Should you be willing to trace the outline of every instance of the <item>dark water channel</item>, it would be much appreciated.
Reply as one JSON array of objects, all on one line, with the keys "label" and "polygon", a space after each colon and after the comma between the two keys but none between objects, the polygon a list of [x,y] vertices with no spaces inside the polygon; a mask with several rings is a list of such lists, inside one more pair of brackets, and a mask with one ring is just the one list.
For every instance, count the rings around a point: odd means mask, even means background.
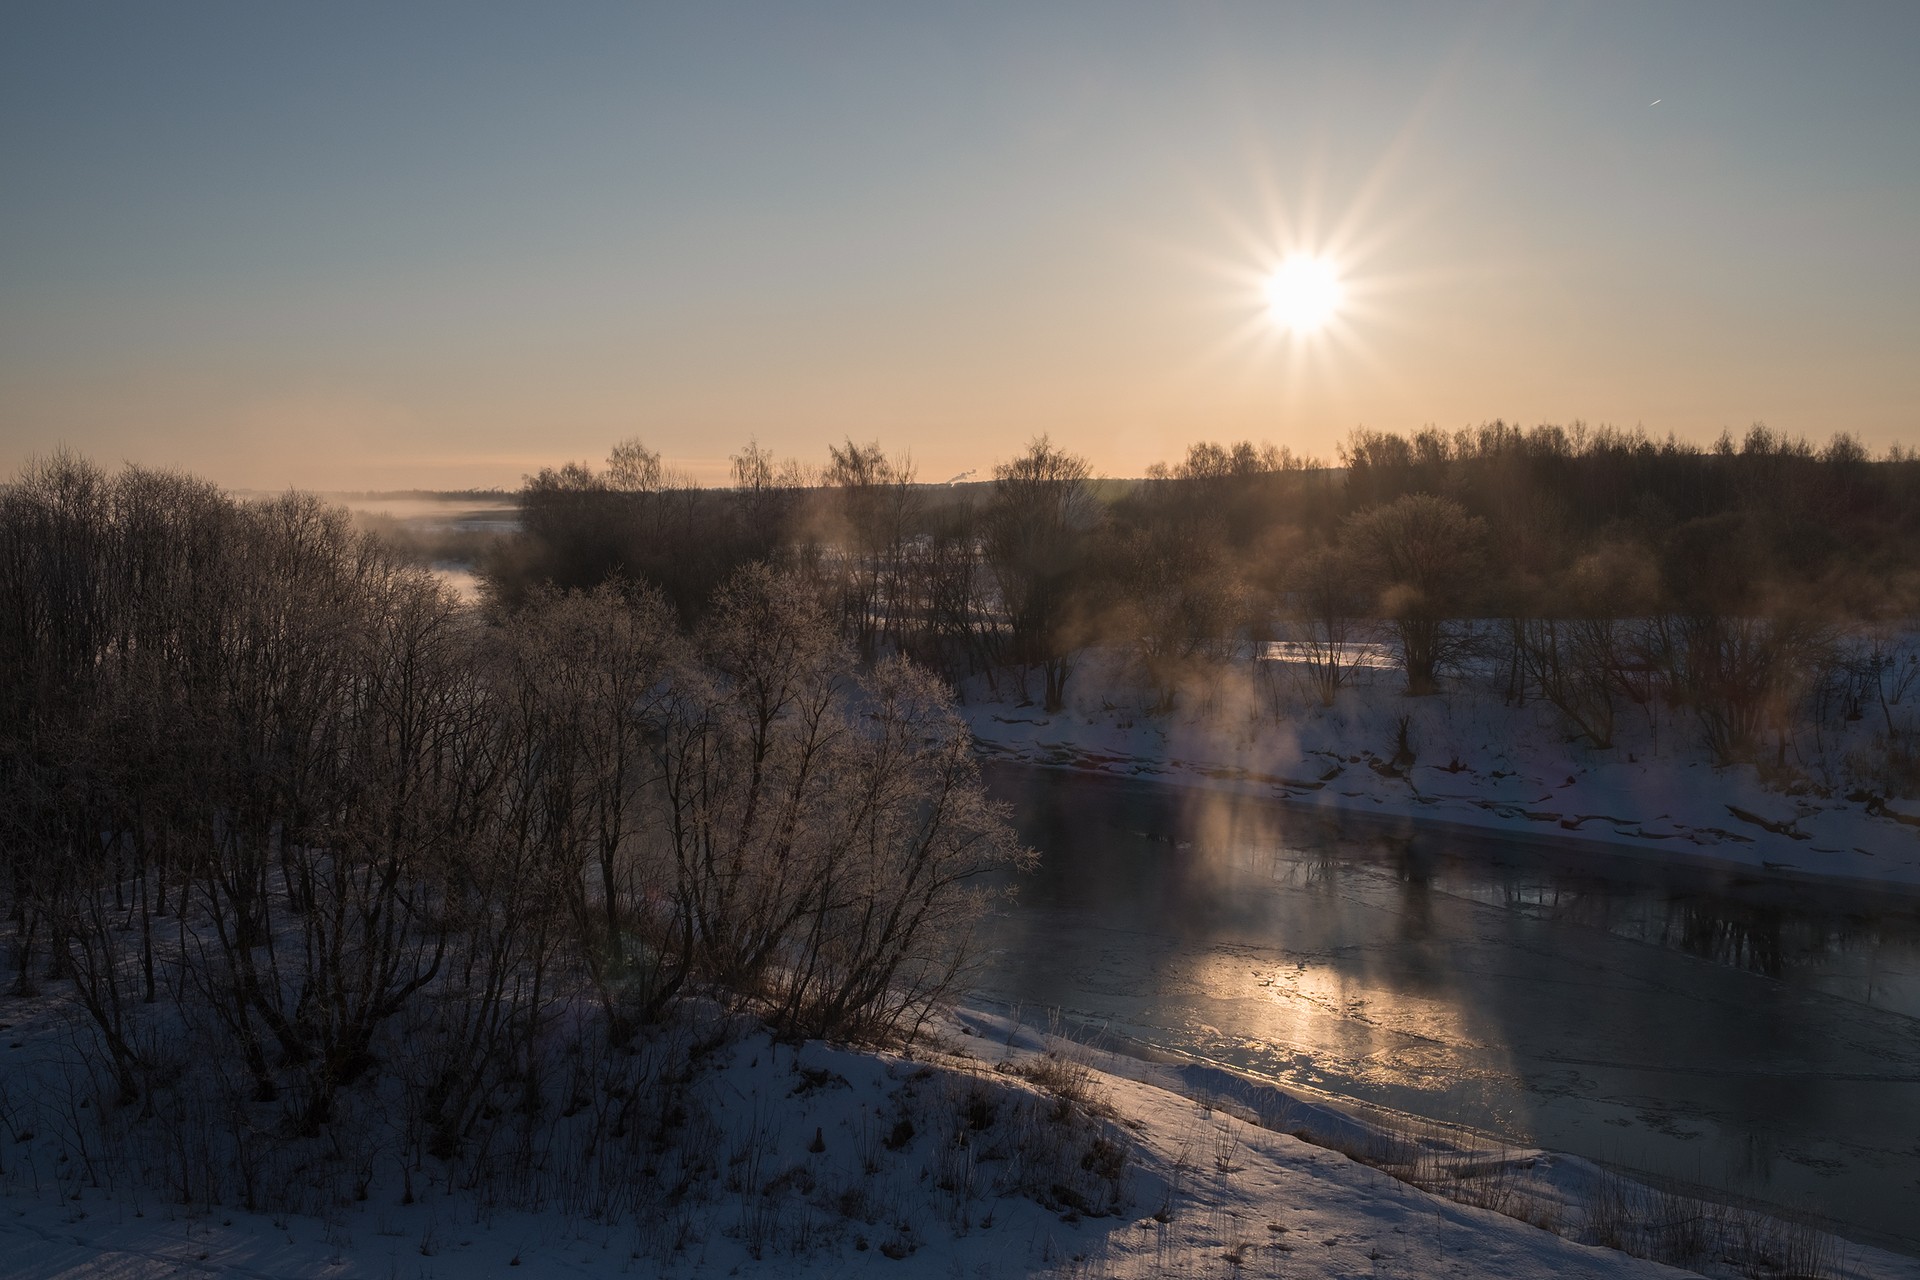
[{"label": "dark water channel", "polygon": [[1288,1084],[1820,1215],[1857,1238],[1920,1254],[1920,905],[1913,899],[1743,883],[1732,876],[1513,846],[1493,838],[1341,830],[1266,802],[1041,769],[992,765],[987,778],[1043,859],[991,930],[980,994],[1034,1011],[1042,1009]]}]

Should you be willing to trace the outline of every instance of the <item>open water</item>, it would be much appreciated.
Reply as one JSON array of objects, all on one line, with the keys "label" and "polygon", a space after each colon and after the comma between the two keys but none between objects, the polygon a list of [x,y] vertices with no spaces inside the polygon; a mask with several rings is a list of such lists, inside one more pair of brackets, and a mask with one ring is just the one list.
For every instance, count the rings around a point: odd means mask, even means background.
[{"label": "open water", "polygon": [[1730,1196],[1817,1214],[1850,1235],[1920,1255],[1920,904],[1910,897],[1818,890],[1456,834],[1341,827],[1276,804],[1142,782],[996,763],[986,775],[1042,861],[990,929],[978,993],[1037,1015],[1041,1010],[1298,1088],[1408,1115],[1467,1125],[1515,1143],[1564,1150]]}]

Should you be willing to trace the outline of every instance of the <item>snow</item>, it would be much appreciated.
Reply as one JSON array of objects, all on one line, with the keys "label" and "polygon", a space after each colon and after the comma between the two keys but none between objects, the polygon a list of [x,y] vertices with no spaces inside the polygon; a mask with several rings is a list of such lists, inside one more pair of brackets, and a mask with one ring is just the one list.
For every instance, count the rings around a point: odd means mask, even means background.
[{"label": "snow", "polygon": [[[981,677],[968,683],[964,710],[983,756],[1265,796],[1326,818],[1493,833],[1547,852],[1606,853],[1735,868],[1769,877],[1920,890],[1920,803],[1893,800],[1874,813],[1847,769],[1852,742],[1843,734],[1796,734],[1787,746],[1803,780],[1785,791],[1767,786],[1753,766],[1716,767],[1684,711],[1623,706],[1611,749],[1599,750],[1574,736],[1559,713],[1543,700],[1508,706],[1491,677],[1457,679],[1436,695],[1408,698],[1391,666],[1362,663],[1332,707],[1321,707],[1283,646],[1265,646],[1258,661],[1240,659],[1214,669],[1205,692],[1183,693],[1170,714],[1151,715],[1122,655],[1091,653],[1069,683],[1067,707],[1051,715],[1025,699],[1003,678],[996,694]],[[1414,760],[1396,764],[1403,717]]]},{"label": "snow", "polygon": [[[556,1182],[543,1213],[516,1212],[426,1170],[403,1186],[389,1158],[359,1195],[341,1193],[306,1216],[179,1204],[124,1177],[89,1178],[52,1089],[8,1091],[6,1156],[0,1175],[0,1276],[60,1277],[623,1276],[889,1276],[911,1280],[1011,1276],[1207,1277],[1653,1276],[1685,1273],[1556,1234],[1536,1222],[1578,1235],[1596,1187],[1616,1184],[1587,1162],[1538,1151],[1476,1151],[1453,1135],[1400,1136],[1402,1147],[1471,1156],[1445,1176],[1505,1213],[1428,1193],[1329,1148],[1358,1150],[1382,1135],[1356,1119],[1212,1068],[1128,1058],[965,1008],[942,1021],[912,1054],[777,1043],[743,1020],[710,1056],[695,1088],[704,1102],[682,1148],[661,1156],[659,1168],[710,1169],[674,1210],[630,1215],[570,1197]],[[9,1068],[47,1069],[61,1040],[57,1014],[45,1002],[7,1030]],[[1920,1275],[1920,1262],[1828,1240],[1822,1274],[1861,1280]],[[1713,1250],[1708,1274],[1737,1274]]]}]

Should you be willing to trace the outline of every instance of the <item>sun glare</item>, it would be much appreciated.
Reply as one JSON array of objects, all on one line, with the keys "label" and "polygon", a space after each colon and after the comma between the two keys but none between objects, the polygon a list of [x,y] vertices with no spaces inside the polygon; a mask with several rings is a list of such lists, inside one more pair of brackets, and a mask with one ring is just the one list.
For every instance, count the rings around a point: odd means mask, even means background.
[{"label": "sun glare", "polygon": [[1343,297],[1342,286],[1334,264],[1323,257],[1301,255],[1288,258],[1267,281],[1266,290],[1269,312],[1275,323],[1297,334],[1311,333],[1321,328],[1336,314]]}]

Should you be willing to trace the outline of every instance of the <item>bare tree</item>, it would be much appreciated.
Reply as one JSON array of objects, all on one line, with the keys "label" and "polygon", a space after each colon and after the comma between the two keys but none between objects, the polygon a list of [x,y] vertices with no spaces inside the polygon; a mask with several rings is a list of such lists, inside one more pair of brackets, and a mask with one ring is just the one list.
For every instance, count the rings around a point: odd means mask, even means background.
[{"label": "bare tree", "polygon": [[548,857],[564,880],[586,971],[619,1029],[652,1018],[685,978],[686,961],[644,944],[659,926],[651,906],[662,886],[644,851],[653,834],[645,800],[659,770],[648,727],[666,696],[664,682],[680,650],[667,607],[657,591],[616,580],[587,593],[541,593],[513,620],[506,645],[512,690],[536,754],[524,767],[537,776],[535,824]]},{"label": "bare tree", "polygon": [[[1803,595],[1783,593],[1771,579],[1763,545],[1756,535],[1759,516],[1737,511],[1685,522],[1669,533],[1661,573],[1668,606],[1645,631],[1643,658],[1663,674],[1671,699],[1692,709],[1709,748],[1721,762],[1757,760],[1764,733],[1776,733],[1776,764],[1785,765],[1786,727],[1799,701],[1833,656],[1834,622],[1808,607]],[[1765,454],[1770,438],[1758,427],[1749,435],[1747,449]]]},{"label": "bare tree", "polygon": [[676,478],[664,467],[660,453],[647,447],[638,437],[629,437],[615,444],[610,451],[607,461],[606,478],[611,488],[630,493],[658,493],[673,483]]},{"label": "bare tree", "polygon": [[1582,557],[1560,577],[1553,597],[1538,600],[1530,617],[1516,619],[1515,635],[1518,657],[1525,675],[1574,727],[1600,749],[1612,746],[1617,699],[1637,697],[1627,673],[1635,647],[1630,620],[1647,616],[1655,607],[1656,586],[1651,566],[1630,549],[1616,544],[1601,547]]},{"label": "bare tree", "polygon": [[1409,494],[1389,504],[1360,511],[1347,522],[1345,541],[1377,590],[1378,605],[1400,649],[1409,695],[1434,692],[1439,668],[1459,657],[1466,639],[1455,623],[1469,604],[1482,559],[1484,524],[1454,501],[1425,494]]},{"label": "bare tree", "polygon": [[986,517],[986,553],[1007,618],[1009,658],[1024,669],[1039,668],[1044,675],[1046,708],[1061,709],[1077,646],[1073,630],[1080,603],[1077,593],[1087,561],[1087,539],[1094,514],[1087,461],[1057,449],[1042,435],[1017,459],[996,466],[992,497]]},{"label": "bare tree", "polygon": [[950,697],[935,678],[901,658],[891,658],[864,679],[858,702],[840,709],[849,724],[833,764],[841,807],[829,812],[804,909],[794,923],[792,952],[776,984],[777,1019],[801,1034],[881,1038],[918,1023],[933,1001],[947,995],[969,957],[970,931],[989,895],[976,882],[1029,857],[1013,840],[1003,809],[984,800],[967,729],[951,710]]},{"label": "bare tree", "polygon": [[980,513],[971,495],[963,491],[949,496],[929,513],[926,532],[908,551],[906,596],[912,601],[919,621],[919,646],[913,654],[957,680],[984,668],[992,679],[988,593],[984,581]]},{"label": "bare tree", "polygon": [[1115,596],[1124,602],[1122,625],[1135,647],[1148,684],[1156,692],[1155,711],[1171,711],[1180,689],[1200,663],[1222,660],[1230,654],[1241,609],[1239,584],[1226,563],[1225,544],[1219,528],[1200,512],[1166,511],[1115,538],[1112,580]]},{"label": "bare tree", "polygon": [[832,714],[839,691],[851,672],[825,613],[800,579],[751,565],[722,590],[698,642],[703,665],[676,672],[671,697],[663,706],[660,742],[665,837],[676,871],[682,913],[701,964],[716,980],[736,990],[753,991],[778,953],[809,885],[810,863],[806,843],[819,828],[819,814],[835,806],[828,761],[842,727]]},{"label": "bare tree", "polygon": [[1339,690],[1349,684],[1360,659],[1360,624],[1366,605],[1352,558],[1337,546],[1322,546],[1294,560],[1284,579],[1285,613],[1293,624],[1292,634],[1307,669],[1309,680],[1323,706],[1333,706]]},{"label": "bare tree", "polygon": [[1786,765],[1787,731],[1798,704],[1833,657],[1833,625],[1803,611],[1786,609],[1759,616],[1742,616],[1697,610],[1656,617],[1644,635],[1644,656],[1661,670],[1676,701],[1692,708],[1706,744],[1720,763],[1757,762],[1765,733],[1776,734],[1775,765]]},{"label": "bare tree", "polygon": [[729,461],[737,519],[742,529],[746,560],[788,563],[805,556],[797,516],[804,491],[813,486],[814,477],[794,459],[777,464],[772,453],[752,439]]},{"label": "bare tree", "polygon": [[72,811],[71,765],[81,752],[80,726],[96,704],[101,656],[111,631],[111,600],[105,573],[110,496],[106,475],[76,455],[59,453],[34,465],[0,495],[0,701],[0,780],[11,803],[0,805],[0,846],[14,919],[16,991],[33,991],[32,960],[36,940],[44,936],[52,974],[65,974],[68,960],[64,919],[52,890],[71,882],[73,861],[93,862],[87,847],[98,839]]},{"label": "bare tree", "polygon": [[909,598],[907,563],[911,526],[921,504],[911,459],[890,459],[876,442],[860,446],[848,439],[843,447],[830,446],[830,462],[823,477],[833,500],[832,538],[838,550],[839,582],[843,623],[863,661],[873,662],[882,638],[900,644]]}]

